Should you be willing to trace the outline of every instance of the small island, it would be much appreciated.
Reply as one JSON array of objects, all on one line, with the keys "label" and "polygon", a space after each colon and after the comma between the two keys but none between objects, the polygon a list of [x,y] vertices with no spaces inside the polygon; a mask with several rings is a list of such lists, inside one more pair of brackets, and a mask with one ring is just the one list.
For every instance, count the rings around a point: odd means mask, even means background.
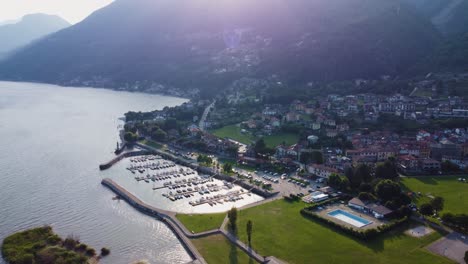
[{"label": "small island", "polygon": [[[64,240],[54,233],[52,227],[45,226],[15,233],[4,239],[2,246],[2,254],[5,260],[11,264],[27,264],[34,263],[38,264],[55,263],[74,264],[93,263],[97,263],[99,258],[96,255],[96,250],[80,242],[79,238],[73,236],[69,236]],[[110,250],[103,248],[102,256],[109,254]]]}]

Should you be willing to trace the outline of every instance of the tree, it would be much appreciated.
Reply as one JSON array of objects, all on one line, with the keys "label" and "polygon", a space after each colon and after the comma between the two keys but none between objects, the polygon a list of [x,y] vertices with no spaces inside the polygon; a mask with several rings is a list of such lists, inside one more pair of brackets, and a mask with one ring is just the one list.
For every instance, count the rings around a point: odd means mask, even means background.
[{"label": "tree", "polygon": [[372,193],[366,192],[361,192],[360,194],[359,192],[358,198],[361,200],[368,201],[372,201],[376,200],[376,198]]},{"label": "tree", "polygon": [[420,206],[420,213],[424,215],[432,215],[434,211],[434,209],[430,204],[426,203]]},{"label": "tree", "polygon": [[300,158],[300,162],[306,164],[310,163],[323,164],[323,156],[321,152],[317,151],[312,151],[314,152],[307,152],[301,153]]},{"label": "tree", "polygon": [[360,185],[363,181],[362,174],[360,173],[356,173],[357,171],[356,169],[350,168],[349,167],[348,171],[345,171],[346,175],[347,176],[351,186],[353,189],[359,187]]},{"label": "tree", "polygon": [[376,177],[386,179],[395,179],[399,177],[397,170],[396,164],[393,162],[389,160],[388,160],[383,163],[380,163],[376,168],[376,172],[375,170]]},{"label": "tree", "polygon": [[338,188],[341,184],[341,177],[338,175],[334,173],[330,175],[328,179],[328,183],[331,187]]},{"label": "tree", "polygon": [[167,133],[161,129],[159,128],[153,133],[152,138],[155,140],[160,141],[164,141],[166,138],[167,137]]},{"label": "tree", "polygon": [[228,211],[229,226],[231,231],[235,233],[235,232],[237,229],[237,209],[238,208],[234,207],[232,209]]},{"label": "tree", "polygon": [[231,173],[232,171],[232,169],[233,167],[231,163],[225,163],[223,166],[223,171],[226,173]]},{"label": "tree", "polygon": [[444,172],[458,172],[460,169],[461,168],[457,165],[447,160],[443,162],[442,162],[441,166],[441,170]]},{"label": "tree", "polygon": [[124,139],[125,141],[130,142],[132,143],[137,141],[138,137],[135,133],[130,132],[126,132],[124,135]]},{"label": "tree", "polygon": [[399,184],[391,180],[382,180],[377,184],[375,188],[375,192],[379,199],[380,199],[385,202],[389,201],[399,196],[401,192],[401,188],[400,188]]},{"label": "tree", "polygon": [[467,263],[468,264],[468,251],[466,251],[465,254],[464,259],[465,263]]},{"label": "tree", "polygon": [[436,197],[430,201],[430,205],[432,206],[434,210],[438,211],[442,211],[444,206],[444,198],[437,196],[439,197]]},{"label": "tree", "polygon": [[253,228],[253,222],[250,220],[248,220],[246,227],[246,231],[247,233],[249,246],[251,246],[251,239]]},{"label": "tree", "polygon": [[266,144],[263,139],[259,139],[255,144],[254,146],[254,150],[257,156],[258,155],[269,155],[274,154],[275,150],[267,147]]},{"label": "tree", "polygon": [[255,153],[258,153],[263,154],[265,152],[266,146],[266,145],[263,139],[259,139],[255,144],[254,149]]},{"label": "tree", "polygon": [[360,164],[362,165],[357,166],[354,173],[355,174],[359,175],[354,177],[357,177],[355,178],[362,179],[362,182],[370,183],[373,179],[372,175],[371,174],[371,168],[368,166],[364,164]]},{"label": "tree", "polygon": [[359,187],[359,191],[362,192],[372,192],[373,190],[373,186],[371,184],[367,183],[362,183]]}]

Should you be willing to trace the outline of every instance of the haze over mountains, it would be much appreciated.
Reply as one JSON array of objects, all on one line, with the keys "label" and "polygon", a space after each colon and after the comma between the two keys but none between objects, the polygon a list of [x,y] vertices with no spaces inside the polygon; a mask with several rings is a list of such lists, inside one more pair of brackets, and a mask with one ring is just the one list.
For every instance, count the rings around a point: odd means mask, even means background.
[{"label": "haze over mountains", "polygon": [[58,31],[71,25],[66,21],[58,16],[42,14],[25,15],[23,18],[17,21],[5,21],[3,25],[0,24],[0,57],[19,48],[23,47],[31,42],[47,35]]},{"label": "haze over mountains", "polygon": [[[219,89],[242,77],[263,78],[278,76],[289,83],[300,85],[313,81],[361,78],[374,78],[383,75],[400,75],[422,64],[425,71],[432,69],[422,62],[434,60],[442,55],[435,55],[446,41],[458,38],[468,31],[468,23],[463,22],[468,16],[463,14],[468,8],[462,8],[468,0],[404,0],[398,1],[376,0],[181,0],[117,0],[107,7],[97,11],[81,23],[51,35],[19,51],[0,65],[0,79],[23,80],[56,83],[68,85],[85,85],[109,87],[126,87],[130,89]],[[466,67],[462,61],[461,68]]]},{"label": "haze over mountains", "polygon": [[415,7],[424,15],[444,34],[450,36],[468,32],[468,0],[406,0],[407,2]]}]

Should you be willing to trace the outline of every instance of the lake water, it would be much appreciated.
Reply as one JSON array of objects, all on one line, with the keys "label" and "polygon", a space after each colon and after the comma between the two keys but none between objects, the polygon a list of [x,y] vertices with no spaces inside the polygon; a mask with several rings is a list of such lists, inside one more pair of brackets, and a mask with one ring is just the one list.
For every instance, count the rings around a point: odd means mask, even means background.
[{"label": "lake water", "polygon": [[163,96],[83,88],[67,88],[40,84],[0,82],[0,240],[16,231],[47,224],[52,225],[57,233],[63,237],[72,234],[78,235],[82,241],[96,248],[107,247],[111,248],[111,255],[103,259],[102,263],[130,263],[137,260],[145,259],[153,263],[187,263],[190,258],[171,230],[164,224],[135,210],[126,203],[112,200],[114,194],[99,183],[103,176],[98,169],[99,164],[112,158],[118,135],[118,126],[122,124],[118,118],[128,111],[144,111],[182,104],[184,99]]}]

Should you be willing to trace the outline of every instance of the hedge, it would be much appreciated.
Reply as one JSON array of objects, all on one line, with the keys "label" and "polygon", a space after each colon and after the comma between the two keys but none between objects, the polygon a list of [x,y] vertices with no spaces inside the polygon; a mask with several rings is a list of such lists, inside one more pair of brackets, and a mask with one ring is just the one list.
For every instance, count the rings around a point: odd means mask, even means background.
[{"label": "hedge", "polygon": [[377,236],[405,223],[408,219],[408,217],[400,218],[402,219],[395,220],[388,224],[383,225],[376,228],[371,229],[357,230],[353,228],[345,226],[323,217],[311,211],[311,207],[315,208],[319,206],[317,204],[306,209],[303,209],[300,211],[303,216],[317,220],[320,222],[327,224],[345,233],[356,237],[364,240],[368,240],[377,237]]}]

